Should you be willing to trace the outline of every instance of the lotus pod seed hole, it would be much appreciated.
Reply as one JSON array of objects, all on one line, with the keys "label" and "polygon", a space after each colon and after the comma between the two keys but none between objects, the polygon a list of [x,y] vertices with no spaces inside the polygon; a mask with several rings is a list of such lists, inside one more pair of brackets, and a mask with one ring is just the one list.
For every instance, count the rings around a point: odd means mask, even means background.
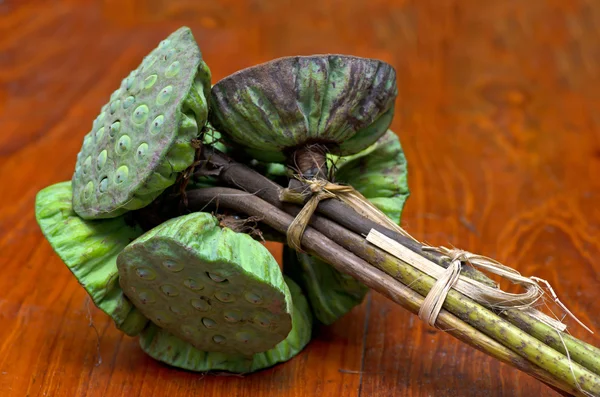
[{"label": "lotus pod seed hole", "polygon": [[163,262],[163,266],[167,269],[173,272],[178,272],[184,269],[184,264],[182,263],[171,260],[166,260],[164,261]]},{"label": "lotus pod seed hole", "polygon": [[237,310],[229,310],[224,312],[224,318],[227,322],[234,323],[240,321],[242,317],[241,311]]},{"label": "lotus pod seed hole", "polygon": [[126,166],[122,166],[117,169],[115,179],[115,183],[117,184],[121,184],[127,180],[128,178],[128,167]]},{"label": "lotus pod seed hole", "polygon": [[200,284],[195,280],[191,278],[184,280],[184,286],[193,291],[199,291],[203,289],[205,287],[204,286]]},{"label": "lotus pod seed hole", "polygon": [[148,144],[146,143],[142,143],[138,148],[136,153],[136,157],[138,161],[142,161],[145,157],[148,150]]},{"label": "lotus pod seed hole", "polygon": [[224,344],[226,340],[226,338],[224,336],[220,335],[214,335],[213,338],[212,338],[215,343],[220,344]]},{"label": "lotus pod seed hole", "polygon": [[244,296],[246,300],[250,303],[254,304],[258,304],[262,303],[262,297],[256,293],[252,292],[246,292]]},{"label": "lotus pod seed hole", "polygon": [[218,283],[224,283],[229,281],[225,278],[217,274],[209,272],[206,273],[209,278]]},{"label": "lotus pod seed hole", "polygon": [[187,311],[179,305],[169,306],[170,311],[180,316],[183,316],[187,314]]},{"label": "lotus pod seed hole", "polygon": [[115,152],[120,155],[122,155],[126,153],[130,150],[131,146],[131,138],[127,135],[122,135],[115,146]]},{"label": "lotus pod seed hole", "polygon": [[149,113],[149,109],[147,105],[143,104],[137,107],[134,111],[132,117],[132,121],[137,124],[142,124],[147,120]]},{"label": "lotus pod seed hole", "polygon": [[215,328],[216,328],[217,324],[213,319],[207,317],[203,317],[201,321],[205,327],[210,329]]},{"label": "lotus pod seed hole", "polygon": [[94,190],[94,186],[93,182],[90,181],[86,186],[83,191],[83,197],[85,201],[89,200],[90,199],[92,195]]},{"label": "lotus pod seed hole", "polygon": [[157,79],[158,76],[155,74],[151,74],[153,75],[149,75],[144,81],[144,85],[145,89],[151,89],[154,84],[156,83]]},{"label": "lotus pod seed hole", "polygon": [[91,156],[88,156],[84,162],[83,167],[83,174],[86,175],[88,174],[91,167],[91,160],[92,162]]},{"label": "lotus pod seed hole", "polygon": [[140,267],[136,269],[136,273],[138,277],[144,280],[154,280],[156,277],[156,273],[152,270],[146,267]]},{"label": "lotus pod seed hole", "polygon": [[100,142],[104,135],[105,129],[106,128],[102,127],[98,129],[95,134],[96,140],[96,142]]},{"label": "lotus pod seed hole", "polygon": [[169,314],[165,312],[160,311],[156,313],[155,314],[155,319],[157,323],[165,325],[170,323],[172,322],[172,318]]},{"label": "lotus pod seed hole", "polygon": [[110,111],[111,115],[115,113],[118,109],[120,106],[121,102],[118,98],[117,100],[112,101],[110,105]]},{"label": "lotus pod seed hole", "polygon": [[156,99],[156,103],[157,105],[162,106],[166,104],[171,98],[172,93],[173,91],[173,87],[169,85],[163,88],[158,95]]},{"label": "lotus pod seed hole", "polygon": [[103,168],[106,162],[107,158],[107,150],[102,150],[98,156],[97,159],[97,169],[100,170]]},{"label": "lotus pod seed hole", "polygon": [[206,300],[202,299],[192,299],[190,303],[196,310],[200,311],[205,312],[210,310],[210,305]]},{"label": "lotus pod seed hole", "polygon": [[132,96],[128,96],[123,102],[123,109],[127,109],[129,108],[133,105],[135,101],[135,97]]},{"label": "lotus pod seed hole", "polygon": [[109,126],[109,136],[114,138],[116,134],[118,134],[120,130],[121,125],[120,121],[115,121],[115,122],[110,125],[112,126]]},{"label": "lotus pod seed hole", "polygon": [[181,68],[180,63],[179,61],[175,61],[170,65],[169,66],[165,72],[166,77],[171,78],[177,76],[177,74],[179,74]]},{"label": "lotus pod seed hole", "polygon": [[158,134],[161,130],[161,128],[164,122],[164,117],[163,115],[159,115],[154,119],[150,128],[150,133],[154,135]]},{"label": "lotus pod seed hole", "polygon": [[249,342],[252,338],[252,334],[249,332],[245,331],[241,331],[236,334],[236,339],[240,342],[245,344]]},{"label": "lotus pod seed hole", "polygon": [[109,178],[106,177],[102,178],[99,184],[99,191],[100,193],[104,193],[107,191],[108,187],[108,179]]},{"label": "lotus pod seed hole", "polygon": [[184,334],[188,336],[191,336],[196,333],[196,331],[192,326],[183,324],[181,327],[181,329]]},{"label": "lotus pod seed hole", "polygon": [[269,318],[266,314],[262,313],[258,313],[254,318],[254,323],[262,327],[269,327],[271,324],[271,322]]},{"label": "lotus pod seed hole", "polygon": [[179,290],[173,285],[169,284],[165,284],[159,287],[163,294],[169,297],[174,297],[179,295]]},{"label": "lotus pod seed hole", "polygon": [[[137,290],[137,295],[140,300],[143,304],[151,304],[156,302],[156,299],[154,293],[148,290]],[[135,288],[133,288],[133,289],[135,293]]]},{"label": "lotus pod seed hole", "polygon": [[215,293],[215,298],[220,301],[224,303],[229,303],[234,301],[235,299],[233,295],[227,292],[223,291],[219,291]]}]

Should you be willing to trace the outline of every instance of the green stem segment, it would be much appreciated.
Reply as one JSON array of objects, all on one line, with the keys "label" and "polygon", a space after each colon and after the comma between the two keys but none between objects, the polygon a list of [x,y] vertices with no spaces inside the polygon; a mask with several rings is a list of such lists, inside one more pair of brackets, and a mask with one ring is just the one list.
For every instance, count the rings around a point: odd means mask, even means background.
[{"label": "green stem segment", "polygon": [[549,346],[566,355],[565,345],[567,348],[571,359],[596,374],[600,374],[600,349],[582,341],[577,339],[570,335],[563,332],[558,332],[554,329],[546,324],[535,320],[533,318],[519,310],[511,309],[502,313],[503,317],[526,332]]}]

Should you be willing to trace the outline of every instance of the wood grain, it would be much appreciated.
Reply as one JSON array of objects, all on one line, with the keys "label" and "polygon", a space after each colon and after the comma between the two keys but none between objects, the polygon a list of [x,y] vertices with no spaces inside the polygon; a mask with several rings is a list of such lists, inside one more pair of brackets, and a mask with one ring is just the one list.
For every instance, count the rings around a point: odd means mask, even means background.
[{"label": "wood grain", "polygon": [[[101,106],[121,80],[158,41],[183,24],[191,27],[216,80],[241,68],[289,54],[340,53],[379,58],[392,64],[398,72],[399,97],[393,129],[400,135],[409,163],[411,192],[403,223],[412,234],[432,244],[450,244],[497,258],[518,268],[522,273],[547,278],[583,321],[599,330],[600,216],[600,117],[600,3],[593,0],[465,1],[320,1],[214,0],[207,3],[189,0],[53,0],[5,0],[0,3],[0,187],[0,391],[1,396],[315,396],[551,396],[556,394],[545,386],[427,326],[376,293],[335,325],[318,329],[313,341],[302,354],[287,363],[244,378],[200,375],[170,368],[145,357],[134,338],[124,337],[87,299],[85,293],[44,240],[33,218],[34,194],[44,186],[70,178],[81,141]],[[572,326],[573,335],[599,346],[600,339]]]}]

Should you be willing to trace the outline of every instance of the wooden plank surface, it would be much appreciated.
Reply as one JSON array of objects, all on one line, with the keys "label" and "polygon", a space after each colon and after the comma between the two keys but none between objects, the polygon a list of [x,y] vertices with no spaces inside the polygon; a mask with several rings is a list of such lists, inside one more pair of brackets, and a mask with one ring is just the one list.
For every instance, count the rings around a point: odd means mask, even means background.
[{"label": "wooden plank surface", "polygon": [[[177,1],[157,0],[4,0],[0,5],[0,270],[0,396],[274,396],[551,396],[557,394],[541,384],[431,328],[376,293],[335,325],[318,329],[311,344],[292,361],[246,377],[205,376],[173,369],[151,360],[140,351],[136,339],[119,334],[106,316],[89,303],[83,290],[43,239],[33,217],[34,193],[50,184],[69,179],[81,141],[108,95],[157,42],[181,25],[190,25],[216,80],[241,68],[286,55],[334,52],[380,58],[392,64],[398,72],[399,96],[393,128],[400,136],[409,161],[411,193],[403,223],[412,234],[432,244],[449,244],[498,258],[526,274],[547,278],[582,321],[599,330],[600,181],[600,3],[594,0],[516,1],[304,1],[297,3],[261,0]],[[572,326],[573,335],[599,346],[600,339]]]}]

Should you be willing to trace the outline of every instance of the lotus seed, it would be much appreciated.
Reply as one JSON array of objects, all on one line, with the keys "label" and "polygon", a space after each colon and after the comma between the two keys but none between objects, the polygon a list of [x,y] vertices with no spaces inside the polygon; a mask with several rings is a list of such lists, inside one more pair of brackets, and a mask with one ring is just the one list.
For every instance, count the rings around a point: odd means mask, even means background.
[{"label": "lotus seed", "polygon": [[213,339],[214,342],[218,344],[222,344],[225,343],[226,339],[224,336],[220,335],[214,335],[212,339]]},{"label": "lotus seed", "polygon": [[195,332],[195,328],[189,325],[185,325],[185,324],[181,326],[181,329],[184,334],[190,336],[194,334]]},{"label": "lotus seed", "polygon": [[150,128],[151,135],[152,134],[158,134],[161,130],[161,128],[164,122],[164,117],[163,115],[159,115],[154,119]]},{"label": "lotus seed", "polygon": [[146,56],[148,57],[145,57],[143,62],[142,63],[142,69],[140,70],[144,71],[150,68],[156,61],[156,57],[152,57]]},{"label": "lotus seed", "polygon": [[203,317],[201,321],[206,328],[215,328],[217,325],[217,323],[213,320],[211,318]]},{"label": "lotus seed", "polygon": [[86,201],[91,198],[92,194],[93,194],[94,186],[93,182],[90,181],[86,186],[83,191],[83,197]]},{"label": "lotus seed", "polygon": [[136,269],[136,273],[139,278],[146,280],[152,280],[156,278],[156,274],[150,269],[143,267],[141,267]]},{"label": "lotus seed", "polygon": [[177,76],[178,73],[179,75],[180,69],[180,63],[179,61],[175,61],[168,67],[165,73],[166,77],[171,78]]},{"label": "lotus seed", "polygon": [[163,48],[169,45],[170,41],[167,39],[160,41],[158,48]]},{"label": "lotus seed", "polygon": [[170,311],[180,316],[186,315],[187,313],[184,309],[178,305],[174,305],[176,306],[171,306],[169,307]]},{"label": "lotus seed", "polygon": [[173,89],[173,87],[171,86],[165,86],[158,95],[156,99],[156,104],[160,106],[164,105],[170,100]]},{"label": "lotus seed", "polygon": [[164,60],[167,61],[171,59],[175,54],[175,49],[171,48],[173,49],[169,49],[165,55],[163,57]]},{"label": "lotus seed", "polygon": [[83,167],[83,174],[86,175],[88,174],[89,170],[91,167],[91,156],[88,156],[84,162]]},{"label": "lotus seed", "polygon": [[251,333],[243,331],[236,333],[236,339],[241,342],[243,343],[247,343],[252,339],[251,334]]},{"label": "lotus seed", "polygon": [[121,93],[120,89],[115,90],[113,93],[112,93],[110,97],[110,101],[114,101],[120,94]]},{"label": "lotus seed", "polygon": [[109,126],[109,133],[110,137],[113,137],[120,132],[121,123],[119,121],[115,121],[115,122],[110,125],[112,126]]},{"label": "lotus seed", "polygon": [[245,295],[245,299],[249,302],[255,304],[259,304],[263,301],[262,300],[261,296],[255,293],[251,292],[247,292]]},{"label": "lotus seed", "polygon": [[101,151],[97,158],[97,166],[98,170],[102,169],[104,166],[106,162],[107,158],[107,150],[102,150],[104,151]]},{"label": "lotus seed", "polygon": [[[144,304],[150,304],[155,303],[156,299],[155,300],[155,296],[151,291],[145,290],[138,290],[137,294],[140,301]],[[135,292],[135,288],[133,288],[134,290]]]},{"label": "lotus seed", "polygon": [[182,270],[183,270],[184,266],[182,263],[180,263],[170,260],[167,260],[163,261],[163,266],[167,269],[173,272],[178,272]]},{"label": "lotus seed", "polygon": [[174,286],[169,284],[165,284],[160,287],[160,288],[163,293],[167,296],[172,297],[178,296],[179,294],[179,290]]},{"label": "lotus seed", "polygon": [[206,311],[210,310],[210,306],[207,301],[206,301],[202,299],[194,299],[192,300],[191,301],[191,305],[196,309],[200,311]]},{"label": "lotus seed", "polygon": [[227,279],[219,275],[213,273],[207,272],[208,277],[212,279],[213,281],[221,283],[227,281]]},{"label": "lotus seed", "polygon": [[142,124],[147,120],[149,112],[149,110],[148,106],[144,105],[139,105],[135,110],[133,113],[132,117],[132,121],[137,124]]},{"label": "lotus seed", "polygon": [[172,322],[172,317],[168,314],[164,312],[160,311],[156,313],[155,314],[155,321],[161,324],[167,324],[171,322]]},{"label": "lotus seed", "polygon": [[128,179],[128,167],[126,166],[122,166],[117,169],[116,174],[115,180],[116,184],[120,184],[124,182]]},{"label": "lotus seed", "polygon": [[133,73],[126,78],[125,86],[127,91],[128,91],[132,88],[135,77]]},{"label": "lotus seed", "polygon": [[101,128],[97,130],[95,135],[96,137],[96,142],[99,142],[103,137],[105,130],[104,126],[103,128],[102,126]]},{"label": "lotus seed", "polygon": [[114,100],[116,101],[111,102],[110,107],[110,113],[113,114],[117,111],[120,105],[121,101],[117,99],[118,100]]},{"label": "lotus seed", "polygon": [[131,137],[130,139],[128,135],[123,135],[119,140],[115,146],[115,152],[117,152],[117,154],[124,154],[128,152],[131,146]]},{"label": "lotus seed", "polygon": [[105,119],[105,113],[103,110],[98,117],[97,116],[96,120],[98,124],[103,124]]},{"label": "lotus seed", "polygon": [[152,74],[145,79],[144,83],[144,87],[147,89],[149,89],[156,83],[157,79],[158,76],[156,74]]},{"label": "lotus seed", "polygon": [[184,286],[194,291],[198,291],[203,289],[204,287],[197,282],[196,280],[190,278],[184,281]]},{"label": "lotus seed", "polygon": [[132,106],[135,101],[135,97],[131,96],[128,96],[123,102],[123,109],[127,109]]},{"label": "lotus seed", "polygon": [[241,312],[238,310],[229,310],[224,313],[224,318],[227,322],[234,323],[239,321],[242,317]]},{"label": "lotus seed", "polygon": [[131,146],[131,140],[129,136],[127,135],[123,135],[118,141],[115,147],[115,150],[117,154],[122,155],[128,152]]},{"label": "lotus seed", "polygon": [[99,188],[100,193],[103,193],[107,191],[108,180],[109,179],[105,177],[100,181]]},{"label": "lotus seed", "polygon": [[219,291],[215,293],[215,298],[220,301],[226,303],[232,302],[235,300],[232,294],[223,291]]},{"label": "lotus seed", "polygon": [[254,319],[255,323],[263,327],[268,327],[271,323],[268,317],[268,316],[263,313],[260,313],[256,315]]},{"label": "lotus seed", "polygon": [[138,148],[136,154],[136,156],[139,162],[145,158],[148,148],[148,144],[146,143],[142,143]]}]

